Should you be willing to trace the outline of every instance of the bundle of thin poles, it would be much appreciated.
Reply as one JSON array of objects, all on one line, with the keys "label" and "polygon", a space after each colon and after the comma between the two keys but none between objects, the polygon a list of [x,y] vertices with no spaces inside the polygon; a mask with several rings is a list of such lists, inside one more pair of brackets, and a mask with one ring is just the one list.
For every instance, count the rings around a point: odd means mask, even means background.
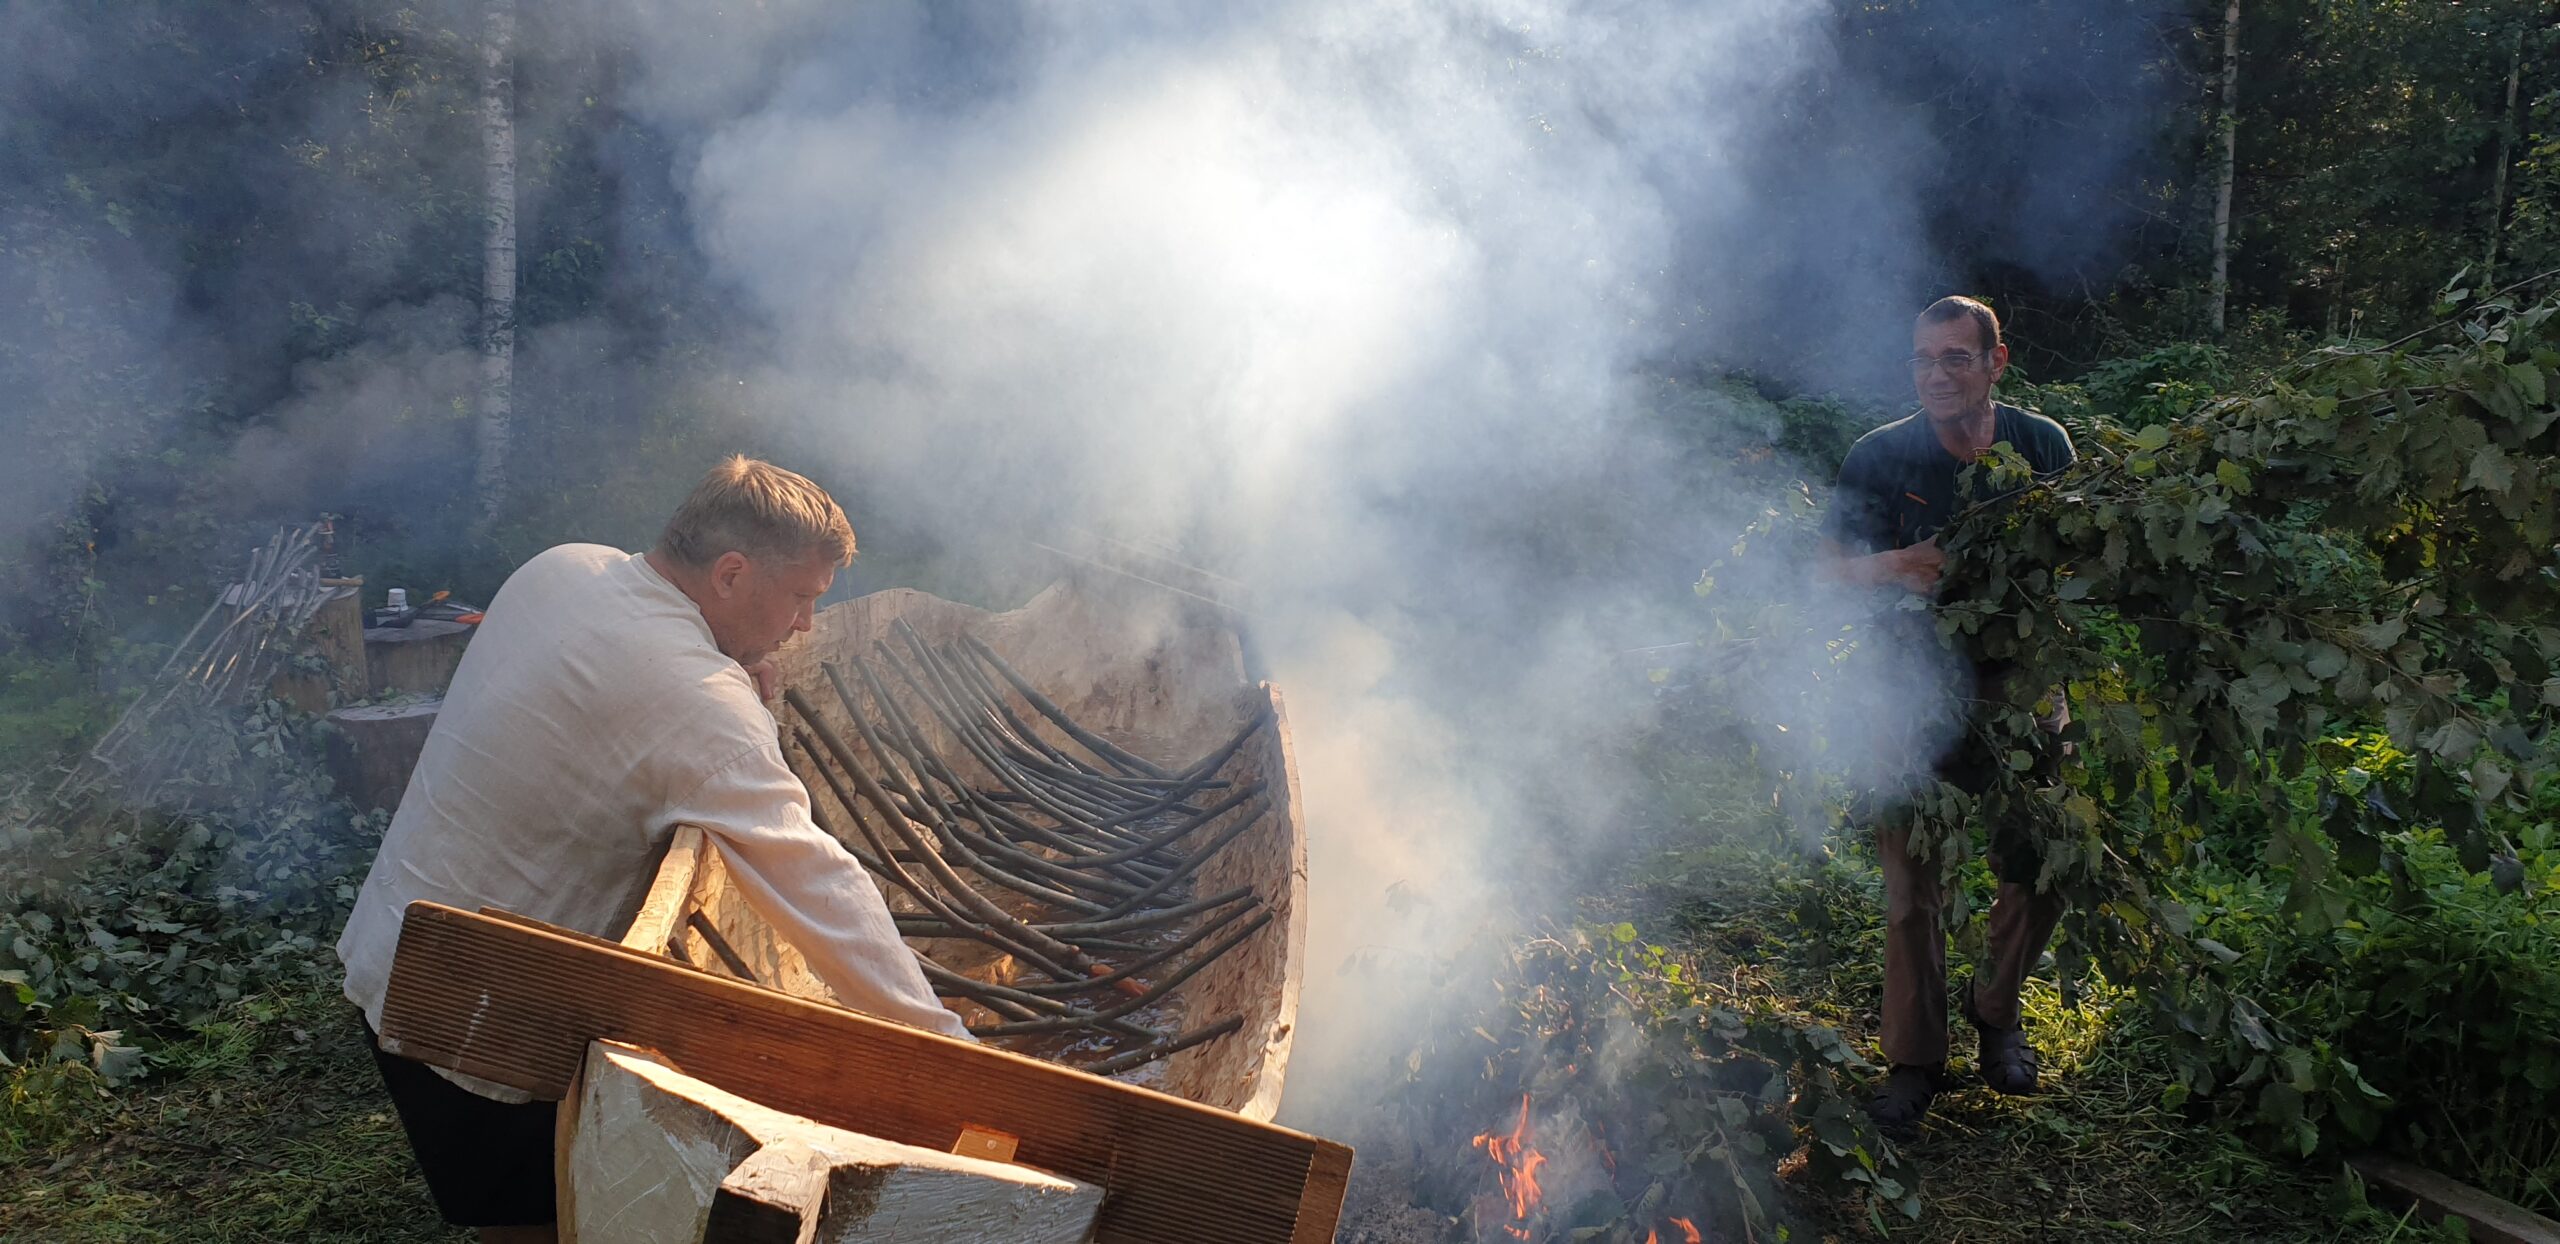
[{"label": "bundle of thin poles", "polygon": [[113,786],[119,798],[133,804],[156,804],[176,786],[212,733],[203,729],[203,714],[262,693],[330,594],[321,588],[319,524],[286,527],[248,556],[244,577],[221,593],[169,655],[144,692],[53,791],[58,802]]},{"label": "bundle of thin poles", "polygon": [[[849,831],[819,802],[819,823],[917,911],[897,917],[903,935],[976,941],[1049,979],[1001,985],[967,976],[918,953],[928,979],[942,996],[967,999],[996,1018],[971,1030],[982,1038],[1102,1037],[1115,1049],[1083,1068],[1101,1075],[1130,1070],[1242,1028],[1239,1015],[1171,1034],[1146,1025],[1143,1017],[1211,963],[1261,930],[1273,914],[1248,887],[1198,897],[1192,884],[1204,864],[1255,826],[1271,807],[1260,781],[1238,787],[1220,775],[1269,719],[1259,713],[1223,745],[1179,770],[1160,767],[1083,728],[984,643],[969,635],[937,647],[900,619],[895,640],[823,669],[854,737],[848,740],[797,687],[786,691],[802,753],[852,821]],[[1062,742],[1033,727],[1031,716],[1046,720]]]}]

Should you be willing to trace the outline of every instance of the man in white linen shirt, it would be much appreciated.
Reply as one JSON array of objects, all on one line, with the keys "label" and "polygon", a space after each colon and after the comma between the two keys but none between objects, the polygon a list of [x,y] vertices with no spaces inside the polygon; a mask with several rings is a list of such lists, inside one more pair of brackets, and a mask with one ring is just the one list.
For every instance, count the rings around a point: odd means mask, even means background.
[{"label": "man in white linen shirt", "polygon": [[[812,968],[850,1007],[918,1027],[965,1038],[960,1020],[937,1003],[869,875],[810,819],[807,790],[785,763],[766,700],[775,690],[770,655],[793,634],[810,630],[815,604],[855,552],[854,534],[837,503],[804,476],[739,456],[716,466],[678,509],[655,548],[640,556],[597,545],[562,545],[518,568],[494,598],[460,665],[337,949],[347,969],[345,994],[362,1009],[369,1037],[378,1022],[404,908],[422,898],[465,909],[491,906],[607,938],[626,929],[677,826],[698,825],[756,910],[807,953]],[[443,1217],[491,1242],[554,1240],[553,1103],[383,1053],[376,1058]]]}]

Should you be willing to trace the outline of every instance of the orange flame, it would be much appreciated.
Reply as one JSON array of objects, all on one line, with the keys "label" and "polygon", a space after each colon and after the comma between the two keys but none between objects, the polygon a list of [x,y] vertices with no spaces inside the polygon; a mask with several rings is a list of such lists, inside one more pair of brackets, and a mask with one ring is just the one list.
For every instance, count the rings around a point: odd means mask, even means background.
[{"label": "orange flame", "polygon": [[1498,1178],[1503,1194],[1512,1210],[1514,1222],[1505,1227],[1506,1232],[1519,1239],[1530,1239],[1526,1225],[1543,1198],[1536,1174],[1548,1161],[1545,1155],[1529,1145],[1531,1096],[1524,1094],[1518,1119],[1509,1135],[1483,1134],[1473,1138],[1473,1146],[1483,1151],[1501,1168]]},{"label": "orange flame", "polygon": [[1702,1236],[1691,1220],[1684,1218],[1674,1218],[1670,1220],[1683,1234],[1682,1244],[1702,1244]]}]

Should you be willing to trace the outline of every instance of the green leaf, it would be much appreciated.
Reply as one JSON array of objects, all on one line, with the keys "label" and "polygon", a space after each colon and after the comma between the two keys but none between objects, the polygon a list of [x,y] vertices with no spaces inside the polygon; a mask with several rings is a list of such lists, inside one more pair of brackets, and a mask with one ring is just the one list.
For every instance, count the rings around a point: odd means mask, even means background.
[{"label": "green leaf", "polygon": [[2513,486],[2516,468],[2505,453],[2494,443],[2481,446],[2472,456],[2464,480],[2464,488],[2503,493]]},{"label": "green leaf", "polygon": [[2133,439],[2138,450],[2155,451],[2167,446],[2171,438],[2171,428],[2165,424],[2152,424],[2141,429]]},{"label": "green leaf", "polygon": [[2248,470],[2235,460],[2225,458],[2215,467],[2215,477],[2224,487],[2236,493],[2245,494],[2251,491],[2251,482]]},{"label": "green leaf", "polygon": [[2539,406],[2546,403],[2548,398],[2545,375],[2541,368],[2530,362],[2516,362],[2508,365],[2507,373],[2523,392],[2529,402]]}]

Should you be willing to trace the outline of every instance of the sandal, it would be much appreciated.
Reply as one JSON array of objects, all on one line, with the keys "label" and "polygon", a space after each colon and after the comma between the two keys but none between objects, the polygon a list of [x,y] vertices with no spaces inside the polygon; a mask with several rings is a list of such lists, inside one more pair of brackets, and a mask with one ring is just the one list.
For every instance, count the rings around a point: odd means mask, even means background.
[{"label": "sandal", "polygon": [[1975,1026],[1979,1035],[1978,1065],[1984,1082],[1994,1091],[2005,1095],[2028,1096],[2039,1092],[2040,1054],[2025,1037],[2022,1026],[1999,1029],[1985,1024],[1977,1014],[1968,990],[1964,1008],[1967,1019]]},{"label": "sandal", "polygon": [[1882,1086],[1864,1105],[1868,1116],[1889,1136],[1898,1140],[1909,1139],[1914,1133],[1944,1081],[1943,1067],[1897,1064],[1891,1068]]}]

